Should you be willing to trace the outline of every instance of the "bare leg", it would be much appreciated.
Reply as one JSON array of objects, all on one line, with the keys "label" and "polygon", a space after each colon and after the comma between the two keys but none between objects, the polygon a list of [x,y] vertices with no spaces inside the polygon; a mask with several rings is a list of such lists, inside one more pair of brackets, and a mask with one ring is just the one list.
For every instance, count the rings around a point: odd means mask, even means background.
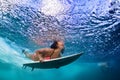
[{"label": "bare leg", "polygon": [[23,50],[22,49],[22,53],[24,53],[27,58],[32,59],[32,54],[29,54],[27,51]]}]

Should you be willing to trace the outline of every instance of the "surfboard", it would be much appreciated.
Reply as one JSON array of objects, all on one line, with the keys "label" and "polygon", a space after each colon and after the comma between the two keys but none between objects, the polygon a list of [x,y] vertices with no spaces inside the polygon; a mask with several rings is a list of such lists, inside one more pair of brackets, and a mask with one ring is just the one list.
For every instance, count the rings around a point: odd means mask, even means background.
[{"label": "surfboard", "polygon": [[55,59],[45,60],[42,62],[36,61],[31,63],[27,63],[23,64],[23,68],[30,67],[31,67],[33,72],[34,68],[45,69],[58,68],[69,64],[78,59],[83,53],[81,52],[82,53],[74,54],[70,55],[58,58]]}]

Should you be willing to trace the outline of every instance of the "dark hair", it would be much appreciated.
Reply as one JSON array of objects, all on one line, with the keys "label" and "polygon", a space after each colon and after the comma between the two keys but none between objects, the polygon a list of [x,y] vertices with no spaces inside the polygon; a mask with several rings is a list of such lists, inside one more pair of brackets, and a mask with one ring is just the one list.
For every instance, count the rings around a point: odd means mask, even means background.
[{"label": "dark hair", "polygon": [[65,49],[64,47],[61,51],[62,55],[63,54]]},{"label": "dark hair", "polygon": [[54,41],[52,45],[51,44],[50,48],[57,49],[58,48],[57,45],[58,44],[57,41]]}]

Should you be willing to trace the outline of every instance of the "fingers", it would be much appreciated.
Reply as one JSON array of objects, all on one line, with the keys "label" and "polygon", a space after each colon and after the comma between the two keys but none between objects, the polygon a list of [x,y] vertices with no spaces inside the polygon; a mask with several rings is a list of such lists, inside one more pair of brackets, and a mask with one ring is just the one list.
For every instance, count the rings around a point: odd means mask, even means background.
[{"label": "fingers", "polygon": [[42,57],[39,61],[42,62],[43,62],[43,61]]}]

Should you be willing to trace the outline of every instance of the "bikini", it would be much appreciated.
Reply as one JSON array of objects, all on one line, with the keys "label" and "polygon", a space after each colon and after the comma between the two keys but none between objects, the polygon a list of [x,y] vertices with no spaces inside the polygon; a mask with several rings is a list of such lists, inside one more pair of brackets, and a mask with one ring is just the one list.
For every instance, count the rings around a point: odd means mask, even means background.
[{"label": "bikini", "polygon": [[[48,56],[44,57],[44,60],[50,60],[52,55],[54,54],[55,48],[54,50],[50,56]],[[33,60],[35,59],[37,55],[35,54],[34,54],[31,56]]]},{"label": "bikini", "polygon": [[43,59],[46,60],[50,60],[52,55],[54,54],[55,48],[50,56],[47,56]]}]

